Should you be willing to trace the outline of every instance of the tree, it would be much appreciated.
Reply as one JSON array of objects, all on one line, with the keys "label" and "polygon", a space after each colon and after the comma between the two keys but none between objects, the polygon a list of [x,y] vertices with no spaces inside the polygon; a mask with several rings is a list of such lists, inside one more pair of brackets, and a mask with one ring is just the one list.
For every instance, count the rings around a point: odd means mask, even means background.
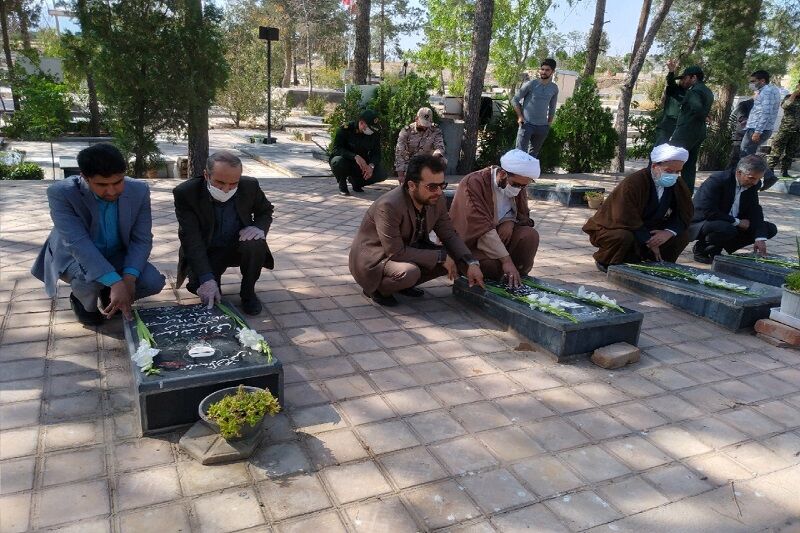
[{"label": "tree", "polygon": [[371,0],[356,0],[355,36],[353,76],[355,84],[366,84],[370,75],[369,56],[370,30],[370,18]]},{"label": "tree", "polygon": [[417,21],[422,17],[422,10],[410,5],[409,0],[378,0],[377,5],[373,5],[373,11],[377,11],[372,15],[371,28],[377,31],[370,32],[372,43],[371,47],[373,56],[378,58],[380,63],[380,76],[383,77],[385,73],[385,60],[392,54],[387,52],[387,47],[393,46],[399,53],[399,36],[416,31],[420,25]]},{"label": "tree", "polygon": [[9,84],[12,90],[13,106],[16,111],[20,110],[19,97],[16,90],[18,89],[15,77],[15,66],[13,62],[9,34],[9,25],[8,8],[11,3],[9,0],[0,0],[0,29],[2,32],[2,37],[4,53],[7,68]]},{"label": "tree", "polygon": [[471,43],[472,22],[474,14],[474,6],[466,0],[423,0],[422,5],[428,17],[423,26],[424,41],[417,52],[409,55],[409,59],[415,61],[422,72],[435,74],[439,80],[438,92],[443,95],[445,91],[445,70],[450,72],[450,95],[463,96]]},{"label": "tree", "polygon": [[586,77],[593,76],[596,68],[598,56],[600,48],[600,43],[603,32],[604,19],[605,13],[606,0],[596,0],[595,15],[591,31],[588,39],[587,48],[587,60],[583,75]]},{"label": "tree", "polygon": [[494,69],[493,74],[501,86],[508,88],[510,92],[514,92],[521,80],[523,72],[532,67],[542,58],[536,56],[536,39],[547,22],[545,18],[546,13],[553,4],[552,0],[496,0],[494,15],[494,33],[491,44],[490,55]]},{"label": "tree", "polygon": [[472,39],[472,47],[470,63],[464,100],[464,132],[461,147],[461,156],[458,166],[459,173],[465,174],[472,170],[476,156],[480,106],[489,54],[494,7],[494,0],[476,0]]},{"label": "tree", "polygon": [[60,40],[65,77],[81,78],[86,84],[88,99],[88,106],[90,114],[90,133],[94,136],[100,136],[100,109],[92,65],[94,58],[95,49],[90,40],[82,35],[65,32]]},{"label": "tree", "polygon": [[629,114],[633,90],[649,50],[655,38],[657,32],[674,0],[662,0],[657,12],[639,47],[633,50],[633,56],[630,69],[621,89],[621,93],[614,126],[618,136],[617,153],[612,165],[615,171],[624,172],[627,143],[627,133]]},{"label": "tree", "polygon": [[640,16],[634,41],[632,50],[633,50],[629,60],[629,68],[632,67],[636,52],[641,46],[647,25],[652,4],[652,0],[643,0],[642,7],[640,11]]}]

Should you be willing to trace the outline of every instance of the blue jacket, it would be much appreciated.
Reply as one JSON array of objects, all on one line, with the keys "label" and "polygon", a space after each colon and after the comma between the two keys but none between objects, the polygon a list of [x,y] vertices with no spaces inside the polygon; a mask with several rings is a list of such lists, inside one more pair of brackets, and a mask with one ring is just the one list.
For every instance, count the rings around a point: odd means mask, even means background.
[{"label": "blue jacket", "polygon": [[[86,272],[87,279],[96,279],[109,272],[116,270],[97,248],[94,243],[98,230],[98,211],[96,199],[86,183],[80,176],[72,176],[48,187],[47,192],[49,207],[54,226],[32,267],[31,274],[44,282],[47,296],[55,297],[59,277],[73,260],[78,262]],[[125,251],[124,265],[144,272],[152,247],[152,224],[149,187],[145,182],[126,177],[124,191],[118,200],[119,224],[119,235]]]}]

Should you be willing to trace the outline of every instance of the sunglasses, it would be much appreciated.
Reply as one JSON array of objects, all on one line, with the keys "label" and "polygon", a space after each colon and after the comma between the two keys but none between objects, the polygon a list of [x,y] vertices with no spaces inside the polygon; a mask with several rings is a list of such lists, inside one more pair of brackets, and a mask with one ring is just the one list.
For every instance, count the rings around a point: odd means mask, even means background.
[{"label": "sunglasses", "polygon": [[428,183],[424,185],[426,189],[430,192],[435,192],[440,189],[443,190],[447,189],[448,183],[446,182],[442,182],[440,183]]}]

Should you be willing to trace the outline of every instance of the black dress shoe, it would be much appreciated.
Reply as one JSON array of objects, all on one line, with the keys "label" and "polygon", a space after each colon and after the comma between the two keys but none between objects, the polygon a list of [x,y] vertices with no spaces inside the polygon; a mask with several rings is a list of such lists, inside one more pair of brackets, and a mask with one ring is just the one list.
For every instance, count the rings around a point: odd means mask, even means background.
[{"label": "black dress shoe", "polygon": [[357,193],[361,193],[365,191],[362,189],[364,188],[360,187],[353,186],[353,191]]},{"label": "black dress shoe", "polygon": [[694,260],[699,263],[706,264],[712,264],[714,259],[713,256],[697,252],[694,252],[693,255]]},{"label": "black dress shoe", "polygon": [[365,291],[364,294],[366,297],[372,299],[376,303],[382,306],[392,307],[398,305],[399,303],[393,295],[385,296],[382,295],[376,291],[373,295],[368,295]]},{"label": "black dress shoe", "polygon": [[607,273],[607,269],[608,269],[607,265],[603,265],[603,264],[597,261],[595,261],[596,268],[600,271],[604,273]]},{"label": "black dress shoe", "polygon": [[260,314],[263,308],[261,303],[257,296],[253,295],[254,296],[241,296],[242,309],[244,313],[251,316]]},{"label": "black dress shoe", "polygon": [[423,290],[416,287],[412,287],[399,291],[399,293],[409,297],[421,297],[425,294]]},{"label": "black dress shoe", "polygon": [[80,301],[71,293],[70,296],[71,307],[77,318],[80,323],[89,326],[94,326],[101,325],[105,320],[102,314],[98,311],[91,312],[86,310]]},{"label": "black dress shoe", "polygon": [[350,192],[346,188],[344,189],[339,189],[338,194],[344,196],[351,196]]}]

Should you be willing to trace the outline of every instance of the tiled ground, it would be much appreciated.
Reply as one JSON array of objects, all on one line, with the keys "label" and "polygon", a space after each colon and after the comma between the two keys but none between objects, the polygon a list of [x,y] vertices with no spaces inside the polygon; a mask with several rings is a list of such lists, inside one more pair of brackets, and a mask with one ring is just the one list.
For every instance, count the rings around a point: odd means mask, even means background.
[{"label": "tiled ground", "polygon": [[[363,198],[340,198],[328,179],[264,179],[261,184],[277,210],[269,238],[278,266],[257,284],[267,310],[253,322],[265,334],[286,366],[286,411],[272,420],[267,440],[250,461],[204,468],[177,450],[179,434],[137,439],[128,357],[122,350],[118,322],[96,332],[74,323],[64,289],[54,303],[26,272],[50,226],[43,183],[0,183],[0,309],[2,329],[0,340],[0,531],[50,530],[69,531],[337,531],[400,532],[447,528],[451,531],[717,531],[798,530],[800,526],[800,352],[775,348],[748,334],[735,335],[671,308],[616,289],[594,270],[587,239],[579,230],[589,211],[541,203],[531,204],[543,240],[535,275],[588,284],[645,313],[642,362],[630,368],[608,372],[587,362],[561,366],[454,300],[446,282],[428,284],[426,297],[389,310],[366,301],[347,271],[347,253],[353,234],[376,189]],[[155,243],[152,259],[169,276],[170,284],[154,301],[187,303],[192,295],[174,287],[177,236],[170,192],[176,181],[152,182]],[[766,210],[782,232],[770,245],[777,252],[790,253],[800,214],[799,201],[767,193]],[[236,302],[237,274],[231,273],[224,288]]]}]

